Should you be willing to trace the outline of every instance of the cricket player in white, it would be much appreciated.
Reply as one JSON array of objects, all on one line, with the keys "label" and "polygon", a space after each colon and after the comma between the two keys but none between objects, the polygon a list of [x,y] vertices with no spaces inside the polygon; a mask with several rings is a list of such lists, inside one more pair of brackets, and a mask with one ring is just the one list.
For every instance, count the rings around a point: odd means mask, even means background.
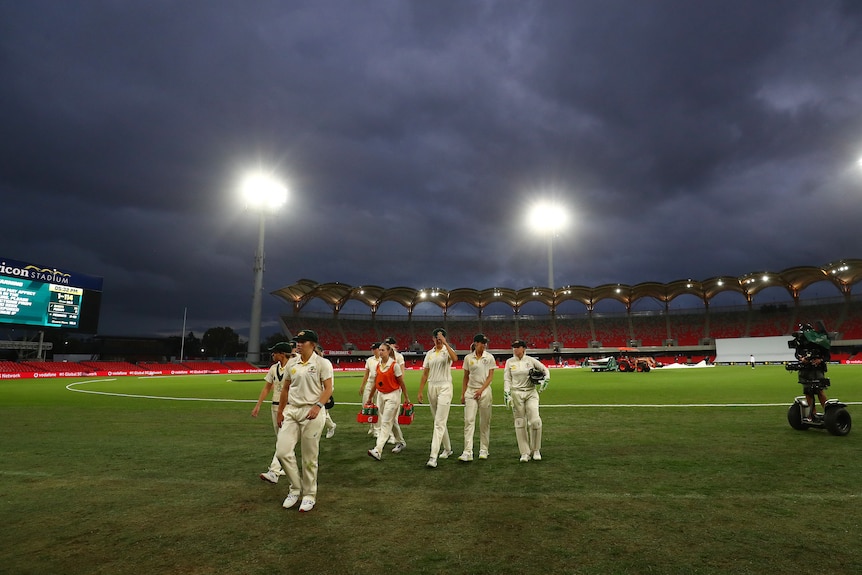
[{"label": "cricket player in white", "polygon": [[434,339],[435,347],[427,352],[423,364],[423,374],[421,378],[418,394],[418,402],[422,403],[423,393],[426,383],[428,384],[428,398],[434,422],[430,456],[426,466],[430,468],[437,468],[438,457],[445,460],[453,453],[447,427],[448,419],[453,393],[451,369],[452,364],[457,360],[457,355],[446,339],[447,334],[445,329],[437,328],[431,333]]},{"label": "cricket player in white", "polygon": [[[252,417],[257,417],[263,401],[272,393],[272,401],[271,412],[273,427],[277,438],[279,430],[277,420],[279,409],[279,399],[285,377],[285,368],[293,352],[293,345],[289,342],[279,342],[269,349],[275,362],[265,377],[265,382],[255,406],[252,411]],[[274,484],[278,482],[279,478],[285,474],[275,454],[268,470],[260,475],[260,479]]]},{"label": "cricket player in white", "polygon": [[[398,350],[396,338],[389,336],[384,341],[391,346],[395,361],[401,366],[402,374],[406,373],[406,366],[404,356]],[[396,416],[396,418],[393,424],[393,431],[387,441],[390,444],[397,445],[399,442],[398,437],[403,438],[403,434]],[[377,426],[380,427],[382,420],[379,418]]]},{"label": "cricket player in white", "polygon": [[[276,454],[290,482],[289,493],[282,504],[285,509],[297,504],[302,493],[301,512],[311,511],[316,503],[319,444],[325,424],[325,404],[332,395],[333,379],[333,369],[330,361],[315,353],[315,346],[318,341],[318,335],[310,330],[301,330],[295,336],[297,355],[287,363],[286,381],[281,393],[279,402],[282,409],[278,416],[279,432],[276,449]],[[298,468],[295,450],[297,443],[301,443],[302,473]]]},{"label": "cricket player in white", "polygon": [[458,460],[468,462],[473,460],[473,449],[476,418],[478,410],[480,425],[480,448],[478,456],[481,460],[487,459],[489,455],[490,425],[492,406],[492,395],[491,384],[496,363],[493,355],[486,351],[488,340],[485,335],[480,333],[473,337],[474,351],[465,357],[463,364],[463,387],[460,401],[465,405],[464,414],[464,450]]},{"label": "cricket player in white", "polygon": [[[506,361],[504,375],[504,401],[507,407],[513,407],[514,424],[521,462],[528,462],[531,458],[536,461],[541,460],[542,421],[539,415],[539,391],[546,385],[550,375],[548,368],[538,360],[525,354],[526,344],[523,340],[517,340],[512,343],[513,356]],[[545,374],[545,378],[540,389],[530,380],[529,373],[532,368],[541,369]]]},{"label": "cricket player in white", "polygon": [[409,396],[404,383],[401,365],[394,359],[394,348],[388,343],[383,342],[380,347],[381,352],[374,385],[378,392],[380,420],[381,424],[375,447],[367,452],[369,456],[379,461],[382,459],[382,451],[389,435],[396,435],[396,444],[392,451],[394,453],[400,453],[406,445],[400,428],[393,428],[393,424],[397,419],[402,400],[409,403]]},{"label": "cricket player in white", "polygon": [[[376,393],[374,386],[374,379],[379,361],[380,354],[379,350],[381,343],[376,341],[371,347],[373,355],[367,358],[365,364],[365,373],[360,388],[359,393],[361,397],[362,405],[367,404]],[[378,422],[369,424],[368,434],[377,437],[379,426],[379,417]]]}]

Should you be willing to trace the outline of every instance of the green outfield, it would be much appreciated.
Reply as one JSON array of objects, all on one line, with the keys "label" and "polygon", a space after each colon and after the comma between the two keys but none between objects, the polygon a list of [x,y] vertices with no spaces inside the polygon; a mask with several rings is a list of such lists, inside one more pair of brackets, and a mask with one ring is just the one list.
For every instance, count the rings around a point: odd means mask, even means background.
[{"label": "green outfield", "polygon": [[[249,416],[263,378],[250,375],[0,381],[0,521],[0,572],[14,574],[148,574],[397,573],[520,574],[859,573],[862,563],[862,366],[832,366],[830,396],[846,400],[859,428],[842,438],[821,430],[793,431],[786,422],[787,407],[801,388],[781,366],[733,367],[600,374],[578,369],[554,370],[549,389],[541,396],[544,427],[543,461],[519,463],[511,414],[500,405],[493,412],[490,460],[466,463],[442,461],[436,470],[425,469],[431,434],[430,410],[419,406],[414,424],[404,428],[408,448],[377,463],[364,453],[373,444],[357,422],[359,373],[336,373],[336,437],[321,442],[318,504],[310,514],[280,508],[288,485],[269,485],[258,478],[271,459],[275,441],[267,409],[257,420]],[[462,407],[453,405],[448,427],[457,456],[463,444]],[[495,404],[502,404],[502,372],[497,369],[494,386]],[[415,399],[420,372],[408,372],[408,386]],[[461,372],[454,375],[459,396]]]}]

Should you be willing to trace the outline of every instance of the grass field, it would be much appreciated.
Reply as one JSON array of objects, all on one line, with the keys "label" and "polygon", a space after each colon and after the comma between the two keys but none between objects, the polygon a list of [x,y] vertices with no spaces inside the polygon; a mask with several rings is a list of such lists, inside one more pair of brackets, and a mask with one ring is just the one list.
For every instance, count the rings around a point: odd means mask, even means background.
[{"label": "grass field", "polygon": [[[786,422],[787,406],[800,391],[793,375],[778,367],[735,367],[628,374],[556,370],[542,401],[544,441],[542,462],[519,463],[511,414],[501,406],[493,410],[490,460],[465,463],[444,460],[436,470],[425,469],[432,429],[428,407],[418,407],[415,424],[404,428],[408,448],[377,463],[364,453],[373,444],[355,419],[359,380],[354,374],[336,374],[336,437],[321,442],[318,506],[308,515],[280,508],[288,485],[269,485],[257,478],[271,459],[274,442],[268,410],[255,420],[249,414],[263,382],[250,375],[128,378],[86,382],[69,379],[0,381],[0,521],[0,574],[180,574],[365,573],[609,574],[642,573],[862,573],[862,406],[862,367],[832,366],[830,395],[846,401],[860,428],[841,438],[821,430],[793,431]],[[448,427],[457,456],[463,444],[463,408],[453,405]],[[502,403],[502,374],[498,369],[494,382],[495,403]],[[408,383],[414,398],[420,372],[409,372]]]}]

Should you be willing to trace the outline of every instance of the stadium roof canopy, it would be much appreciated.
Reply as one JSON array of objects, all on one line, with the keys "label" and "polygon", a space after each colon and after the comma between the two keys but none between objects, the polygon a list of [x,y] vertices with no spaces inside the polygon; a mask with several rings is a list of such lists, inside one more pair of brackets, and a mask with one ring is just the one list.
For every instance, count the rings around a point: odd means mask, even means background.
[{"label": "stadium roof canopy", "polygon": [[748,273],[740,277],[720,276],[703,280],[683,279],[668,283],[646,282],[634,285],[606,284],[595,287],[579,286],[565,286],[555,290],[548,287],[474,289],[470,288],[457,288],[449,291],[439,288],[382,287],[373,285],[353,286],[338,282],[320,284],[310,279],[303,279],[294,284],[275,290],[272,294],[289,302],[297,313],[312,300],[321,299],[337,314],[349,300],[355,300],[367,305],[373,315],[382,303],[390,301],[397,302],[411,313],[417,304],[427,302],[437,304],[444,312],[457,303],[468,303],[480,312],[491,303],[502,302],[508,305],[516,312],[526,303],[536,301],[543,303],[552,311],[561,303],[568,300],[580,301],[589,310],[602,299],[612,299],[623,303],[628,310],[637,299],[650,297],[666,304],[681,295],[695,295],[708,305],[710,299],[722,292],[728,291],[741,293],[749,303],[758,292],[771,287],[783,287],[793,299],[797,300],[804,289],[817,282],[826,281],[835,285],[843,295],[850,297],[852,286],[862,280],[862,259],[846,259],[830,263],[822,267],[810,266],[791,267],[780,272],[761,271]]}]

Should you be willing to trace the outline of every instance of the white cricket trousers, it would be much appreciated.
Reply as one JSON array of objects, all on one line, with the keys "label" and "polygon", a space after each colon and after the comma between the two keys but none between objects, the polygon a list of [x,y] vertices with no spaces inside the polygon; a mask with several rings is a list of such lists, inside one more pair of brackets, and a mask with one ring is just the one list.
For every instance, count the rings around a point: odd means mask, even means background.
[{"label": "white cricket trousers", "polygon": [[[284,419],[278,437],[276,448],[276,455],[290,482],[289,493],[316,500],[318,465],[319,443],[325,424],[325,414],[322,408],[315,420],[306,418],[312,406],[299,406],[287,405],[284,409]],[[295,452],[296,443],[300,444],[302,463],[301,476]]]},{"label": "white cricket trousers", "polygon": [[381,454],[390,434],[394,435],[396,443],[404,443],[404,437],[400,427],[395,427],[393,424],[397,422],[398,415],[401,404],[402,391],[400,388],[392,392],[388,393],[378,392],[378,410],[380,427],[378,436],[376,442],[375,449]]},{"label": "white cricket trousers", "polygon": [[492,393],[490,385],[483,392],[479,400],[474,399],[474,394],[479,390],[468,388],[465,394],[464,423],[464,452],[473,453],[474,436],[476,424],[477,412],[480,420],[480,451],[489,451],[490,430],[490,426],[492,407]]},{"label": "white cricket trousers", "polygon": [[440,451],[441,445],[444,450],[451,451],[451,443],[447,427],[453,392],[453,388],[451,383],[429,383],[428,388],[428,398],[434,423],[431,446],[430,457],[436,460]]},{"label": "white cricket trousers", "polygon": [[[277,423],[277,417],[279,409],[278,403],[272,403],[271,410],[272,419],[274,431],[277,439],[279,430]],[[274,454],[271,464],[269,467],[269,471],[276,473],[279,475],[284,475],[283,469],[276,455]]]},{"label": "white cricket trousers", "polygon": [[542,422],[539,413],[539,396],[535,388],[527,390],[512,388],[511,394],[516,437],[521,455],[528,454],[541,450]]}]

